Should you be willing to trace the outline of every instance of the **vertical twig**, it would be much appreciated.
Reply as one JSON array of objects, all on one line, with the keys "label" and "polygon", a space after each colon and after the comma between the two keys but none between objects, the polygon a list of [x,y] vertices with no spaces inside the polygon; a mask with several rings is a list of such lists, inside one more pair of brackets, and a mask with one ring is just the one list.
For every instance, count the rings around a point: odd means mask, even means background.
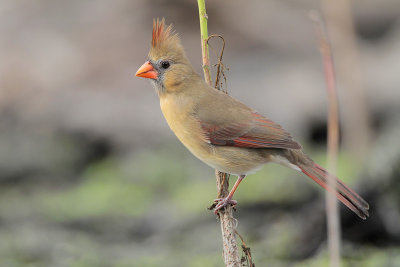
[{"label": "vertical twig", "polygon": [[[233,218],[231,206],[227,206],[224,210],[219,212],[223,244],[223,253],[225,265],[231,267],[240,267],[241,263],[240,262],[236,237],[235,233],[236,225],[236,220]],[[210,66],[208,46],[207,42],[208,38],[207,19],[208,19],[205,6],[205,0],[198,0],[199,15],[201,36],[202,54],[204,76],[207,83],[212,86],[210,71]],[[229,174],[223,173],[216,170],[216,180],[219,197],[224,197],[228,195],[229,189]]]},{"label": "vertical twig", "polygon": [[[335,180],[337,163],[339,135],[339,129],[338,106],[337,93],[334,69],[330,45],[327,36],[325,28],[322,20],[317,12],[313,12],[311,15],[315,23],[321,52],[323,60],[325,78],[326,82],[328,99],[328,136],[327,169],[331,175],[328,178],[328,187],[335,188]],[[330,267],[338,267],[341,265],[340,246],[340,236],[339,213],[337,201],[334,195],[327,192],[326,197],[327,226],[328,230],[328,246],[330,254]]]},{"label": "vertical twig", "polygon": [[201,44],[202,49],[202,53],[203,69],[205,80],[210,86],[211,84],[210,66],[209,55],[209,51],[207,42],[208,34],[208,29],[207,24],[208,16],[206,12],[205,1],[206,0],[198,0],[199,17],[200,21]]},{"label": "vertical twig", "polygon": [[335,53],[337,72],[337,82],[347,90],[343,90],[343,110],[345,114],[343,117],[343,145],[352,155],[354,160],[354,164],[360,165],[365,157],[367,151],[370,132],[365,92],[362,80],[362,75],[359,64],[356,34],[351,11],[351,1],[347,0],[322,0],[322,10],[326,23],[327,32],[329,33],[332,48]]}]

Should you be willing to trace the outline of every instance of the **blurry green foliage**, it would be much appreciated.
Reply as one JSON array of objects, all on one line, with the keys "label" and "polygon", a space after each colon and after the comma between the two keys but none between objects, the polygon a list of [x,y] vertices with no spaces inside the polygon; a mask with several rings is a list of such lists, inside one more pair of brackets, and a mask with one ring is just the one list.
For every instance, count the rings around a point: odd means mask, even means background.
[{"label": "blurry green foliage", "polygon": [[44,192],[40,195],[39,200],[45,211],[50,216],[58,220],[66,220],[88,218],[99,216],[126,215],[134,216],[142,214],[149,205],[151,199],[150,188],[146,186],[133,183],[126,180],[116,161],[111,159],[108,159],[91,165],[84,173],[82,182],[61,191]]},{"label": "blurry green foliage", "polygon": [[[214,171],[196,159],[180,145],[172,143],[150,151],[137,151],[132,154],[110,156],[90,164],[76,178],[58,185],[53,183],[47,186],[32,185],[27,194],[24,188],[3,188],[0,197],[0,212],[4,221],[12,221],[27,217],[32,218],[26,229],[27,233],[35,233],[32,238],[19,228],[0,230],[2,237],[0,241],[0,266],[51,266],[56,261],[72,267],[131,266],[190,266],[222,266],[219,225],[211,211],[206,210],[216,196]],[[267,203],[274,208],[273,215],[263,214],[259,217],[264,226],[251,234],[243,233],[252,250],[256,266],[328,266],[328,259],[324,249],[308,260],[292,262],[288,255],[297,241],[299,230],[298,222],[278,207],[283,204],[294,205],[308,198],[310,194],[324,191],[302,174],[278,165],[270,164],[246,178],[239,188],[234,198],[238,201],[239,231],[246,231],[245,218],[239,216],[246,206],[258,203]],[[399,260],[400,251],[395,247],[391,251],[371,247],[360,249],[369,253],[355,252],[345,258],[343,266],[394,266]],[[349,184],[355,183],[356,171],[349,157],[341,152],[338,164],[338,176]],[[164,220],[168,231],[150,228],[149,240],[144,237],[138,238],[149,217],[155,214]],[[325,166],[325,153],[323,151],[310,154],[320,165]],[[63,228],[76,222],[83,223],[83,228]],[[40,239],[48,234],[48,243],[41,243]],[[87,229],[96,224],[94,233]],[[230,180],[232,185],[237,178],[233,175]],[[113,226],[117,222],[127,229],[118,225]],[[137,252],[138,247],[143,253]],[[160,246],[155,249],[154,244]]]}]

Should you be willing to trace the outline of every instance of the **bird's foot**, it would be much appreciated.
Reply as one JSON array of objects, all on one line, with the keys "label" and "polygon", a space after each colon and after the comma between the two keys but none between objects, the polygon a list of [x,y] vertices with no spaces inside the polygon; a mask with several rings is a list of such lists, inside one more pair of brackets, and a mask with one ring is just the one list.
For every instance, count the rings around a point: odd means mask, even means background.
[{"label": "bird's foot", "polygon": [[237,205],[238,202],[230,197],[225,197],[227,198],[219,198],[214,200],[214,202],[216,205],[214,209],[214,213],[217,214],[218,214],[219,210],[228,205],[232,205],[233,206]]}]

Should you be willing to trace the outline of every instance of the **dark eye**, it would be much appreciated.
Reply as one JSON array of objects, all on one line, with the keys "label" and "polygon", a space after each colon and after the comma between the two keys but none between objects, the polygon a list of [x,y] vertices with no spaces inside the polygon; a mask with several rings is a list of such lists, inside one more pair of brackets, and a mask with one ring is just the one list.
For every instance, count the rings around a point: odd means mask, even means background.
[{"label": "dark eye", "polygon": [[170,62],[168,61],[161,61],[161,63],[160,63],[162,68],[165,69],[169,68],[170,66]]}]

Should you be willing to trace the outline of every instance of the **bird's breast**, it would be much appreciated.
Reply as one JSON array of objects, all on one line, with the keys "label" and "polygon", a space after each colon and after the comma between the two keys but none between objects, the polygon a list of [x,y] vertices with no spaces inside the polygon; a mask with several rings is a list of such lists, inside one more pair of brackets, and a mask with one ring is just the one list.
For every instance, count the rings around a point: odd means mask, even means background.
[{"label": "bird's breast", "polygon": [[203,136],[202,130],[200,124],[192,114],[193,108],[192,104],[185,101],[185,99],[174,97],[163,97],[159,99],[162,112],[169,126],[178,138],[194,155],[203,160],[212,153],[210,145],[205,142]]},{"label": "bird's breast", "polygon": [[216,146],[206,142],[200,123],[193,114],[194,106],[190,101],[186,102],[184,98],[162,97],[160,101],[161,110],[170,128],[191,153],[210,166],[221,171],[237,175],[252,173],[270,160],[266,155],[264,150],[224,146]]}]

